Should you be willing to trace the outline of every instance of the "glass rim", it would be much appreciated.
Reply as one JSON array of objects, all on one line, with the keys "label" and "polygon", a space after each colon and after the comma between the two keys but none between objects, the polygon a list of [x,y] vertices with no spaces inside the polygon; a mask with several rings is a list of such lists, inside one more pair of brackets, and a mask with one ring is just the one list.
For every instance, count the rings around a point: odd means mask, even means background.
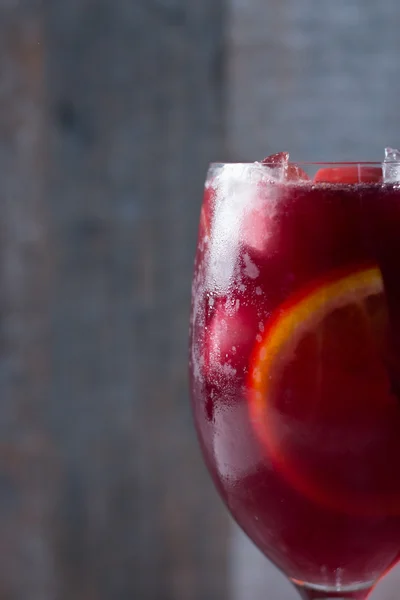
[{"label": "glass rim", "polygon": [[[400,165],[400,160],[384,160],[380,161],[289,161],[289,164],[301,166],[327,166],[331,167],[348,166],[382,166],[385,164],[396,165]],[[223,162],[219,161],[213,161],[209,163],[209,167],[218,167],[227,165],[248,166],[254,165],[255,166],[278,167],[277,163],[257,161],[227,161]]]}]

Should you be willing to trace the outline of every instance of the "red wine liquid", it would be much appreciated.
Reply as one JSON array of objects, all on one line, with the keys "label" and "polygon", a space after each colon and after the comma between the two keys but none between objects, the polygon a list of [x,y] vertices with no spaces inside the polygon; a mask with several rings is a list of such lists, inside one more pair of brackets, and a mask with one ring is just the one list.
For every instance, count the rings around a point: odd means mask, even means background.
[{"label": "red wine liquid", "polygon": [[[196,425],[206,462],[218,489],[234,518],[256,545],[292,579],[318,586],[355,586],[376,580],[397,558],[400,548],[400,190],[393,185],[369,184],[317,184],[307,183],[258,185],[247,209],[228,197],[220,200],[212,187],[207,188],[203,206],[193,288],[191,339],[191,365],[192,397]],[[343,307],[326,322],[326,345],[307,344],[307,335],[292,356],[283,356],[279,367],[281,375],[275,392],[273,411],[265,411],[265,419],[279,418],[281,433],[274,435],[274,453],[260,436],[252,417],[250,383],[254,349],[286,300],[334,273],[352,273],[372,265],[381,271],[385,292],[376,302],[386,318],[374,317],[380,341],[376,352],[370,352],[359,334],[363,327],[359,308]]]}]

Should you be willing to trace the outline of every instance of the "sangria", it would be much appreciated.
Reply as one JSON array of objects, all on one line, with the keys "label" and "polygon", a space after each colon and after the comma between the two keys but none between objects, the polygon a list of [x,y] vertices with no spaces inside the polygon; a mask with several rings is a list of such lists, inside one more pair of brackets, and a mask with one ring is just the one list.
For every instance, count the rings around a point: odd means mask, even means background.
[{"label": "sangria", "polygon": [[289,577],[306,598],[365,598],[376,581],[397,560],[400,549],[400,175],[398,155],[389,149],[383,163],[293,164],[285,152],[252,164],[213,164],[209,168],[202,207],[192,295],[190,362],[193,410],[200,443],[213,480],[235,520],[259,548]]}]

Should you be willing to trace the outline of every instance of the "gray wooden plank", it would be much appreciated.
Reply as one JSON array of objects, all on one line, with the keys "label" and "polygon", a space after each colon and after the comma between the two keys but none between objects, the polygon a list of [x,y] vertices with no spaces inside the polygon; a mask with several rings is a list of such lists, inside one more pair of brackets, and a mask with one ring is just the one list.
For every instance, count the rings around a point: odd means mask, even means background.
[{"label": "gray wooden plank", "polygon": [[397,58],[400,47],[398,32],[400,17],[396,0],[390,0],[380,4],[370,0],[356,0],[350,3],[344,0],[323,4],[317,0],[283,0],[266,3],[261,0],[229,0],[229,54],[228,130],[230,147],[236,157],[253,160],[283,149],[288,149],[297,160],[375,160],[383,156],[384,145],[396,145],[399,129],[397,98],[399,94],[399,67]]},{"label": "gray wooden plank", "polygon": [[50,377],[49,298],[51,267],[45,196],[46,139],[43,24],[37,4],[22,2],[0,4],[0,198],[1,202],[0,237],[0,397],[0,597],[7,598],[40,600],[55,597],[52,528],[52,504],[57,483],[57,453],[47,422]]},{"label": "gray wooden plank", "polygon": [[51,125],[51,198],[56,264],[53,321],[53,377],[51,422],[58,442],[62,465],[56,520],[59,598],[94,599],[207,599],[226,597],[226,520],[203,466],[194,434],[188,400],[187,343],[190,282],[201,193],[207,162],[220,153],[223,131],[221,57],[222,6],[218,1],[162,2],[119,0],[55,0],[47,5],[47,75]]},{"label": "gray wooden plank", "polygon": [[[275,151],[288,150],[296,160],[376,160],[383,157],[383,148],[387,145],[397,146],[400,129],[398,115],[400,39],[398,35],[400,14],[396,0],[378,4],[372,0],[362,0],[322,3],[317,0],[278,0],[271,2],[260,0],[229,0],[228,53],[227,134],[230,156],[235,160],[257,160]],[[294,598],[296,593],[282,582],[282,576],[233,525],[231,563],[235,572],[232,576],[235,600],[272,598],[276,600]],[[373,592],[373,598],[393,598],[400,576],[398,568]]]},{"label": "gray wooden plank", "polygon": [[[263,0],[229,0],[228,39],[227,137],[230,157],[236,160],[256,160],[276,151],[289,150],[294,160],[382,160],[385,145],[399,146],[400,123],[398,116],[400,38],[398,34],[400,14],[396,0],[379,3],[369,0],[338,0],[324,4],[316,0],[277,0],[267,3]],[[234,600],[272,598],[276,600],[294,598],[296,593],[284,585],[280,574],[269,564],[243,535],[232,528],[231,564],[235,566]],[[397,567],[374,591],[372,598],[395,598],[400,572]]]}]

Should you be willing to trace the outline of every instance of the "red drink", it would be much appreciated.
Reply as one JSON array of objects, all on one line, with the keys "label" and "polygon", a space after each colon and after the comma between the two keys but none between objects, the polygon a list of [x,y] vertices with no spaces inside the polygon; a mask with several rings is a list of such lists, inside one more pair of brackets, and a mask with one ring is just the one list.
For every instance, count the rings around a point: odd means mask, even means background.
[{"label": "red drink", "polygon": [[400,543],[400,190],[397,185],[381,183],[381,169],[362,167],[323,172],[309,182],[298,169],[275,178],[273,169],[259,165],[215,166],[211,171],[203,205],[194,280],[191,340],[192,397],[196,424],[205,459],[220,493],[237,522],[262,551],[293,580],[322,589],[358,589],[375,581],[398,557]]}]

